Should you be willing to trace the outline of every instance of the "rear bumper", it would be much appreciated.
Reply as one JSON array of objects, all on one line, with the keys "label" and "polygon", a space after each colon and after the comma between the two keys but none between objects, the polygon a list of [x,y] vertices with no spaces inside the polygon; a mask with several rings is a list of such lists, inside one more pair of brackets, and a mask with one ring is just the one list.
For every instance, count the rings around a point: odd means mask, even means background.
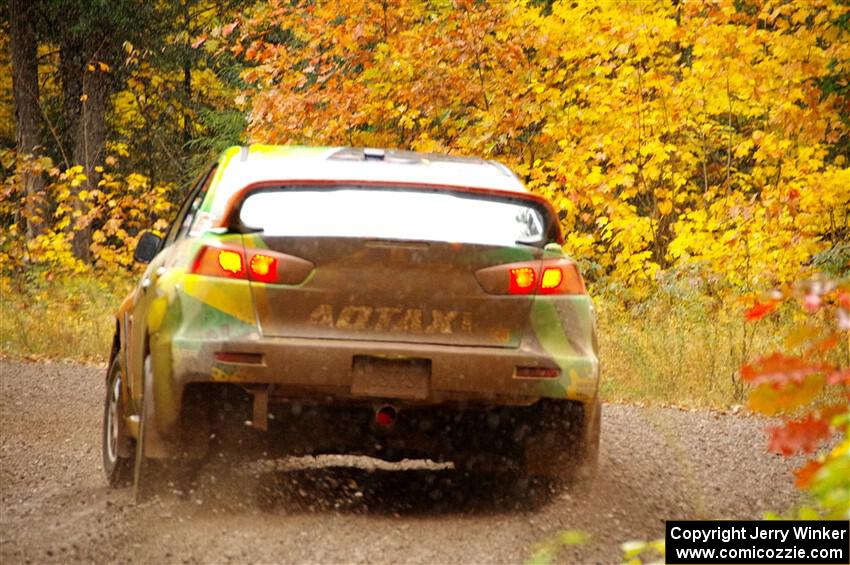
[{"label": "rear bumper", "polygon": [[[390,342],[263,337],[243,340],[211,341],[202,342],[174,340],[171,344],[173,385],[178,389],[191,382],[225,382],[249,385],[268,384],[289,397],[330,396],[342,399],[363,397],[352,391],[354,358],[359,356],[394,359],[424,359],[430,361],[430,376],[427,397],[419,403],[436,404],[453,400],[480,400],[495,404],[529,404],[540,398],[549,397],[588,402],[596,398],[598,379],[598,362],[594,354],[582,356],[550,354],[523,348],[518,349],[417,344]],[[548,379],[526,379],[514,377],[517,366],[528,367],[557,367],[561,369],[561,377]],[[254,354],[259,363],[226,362],[216,361],[218,352]]]},{"label": "rear bumper", "polygon": [[[156,428],[165,438],[179,432],[183,392],[188,384],[208,382],[230,383],[250,388],[270,386],[270,399],[315,399],[343,404],[389,401],[400,406],[435,406],[443,404],[470,403],[488,406],[527,406],[542,398],[568,399],[587,404],[596,401],[598,385],[598,360],[592,351],[584,355],[549,353],[532,346],[513,349],[500,348],[436,345],[367,341],[261,337],[254,334],[244,338],[206,339],[158,336],[152,343],[154,364],[153,411]],[[396,359],[407,358],[428,360],[430,367],[426,396],[420,398],[399,400],[393,396],[359,394],[351,388],[354,381],[354,359],[358,356]],[[560,377],[547,379],[524,379],[514,377],[517,366],[560,367]],[[253,354],[262,357],[259,364],[226,363],[216,360],[216,354],[221,352]]]},{"label": "rear bumper", "polygon": [[[187,450],[187,443],[195,445],[195,430],[204,436],[204,424],[184,409],[184,394],[193,383],[219,383],[239,386],[253,393],[265,389],[269,403],[315,401],[333,407],[374,405],[387,402],[405,410],[444,408],[464,412],[478,408],[517,407],[530,406],[547,397],[565,405],[574,400],[586,409],[596,406],[598,386],[598,362],[594,351],[581,355],[545,352],[536,342],[514,349],[367,341],[261,337],[256,334],[241,338],[213,339],[184,338],[160,333],[151,342],[151,355],[153,360],[152,403],[146,406],[151,427],[146,429],[145,452],[150,457],[169,457]],[[400,400],[391,396],[364,395],[352,388],[355,380],[354,359],[359,356],[396,359],[403,358],[428,359],[430,367],[427,394],[421,398]],[[560,378],[522,379],[514,377],[516,367],[550,366],[561,368]],[[215,358],[221,352],[261,355],[259,364],[224,363]]]}]

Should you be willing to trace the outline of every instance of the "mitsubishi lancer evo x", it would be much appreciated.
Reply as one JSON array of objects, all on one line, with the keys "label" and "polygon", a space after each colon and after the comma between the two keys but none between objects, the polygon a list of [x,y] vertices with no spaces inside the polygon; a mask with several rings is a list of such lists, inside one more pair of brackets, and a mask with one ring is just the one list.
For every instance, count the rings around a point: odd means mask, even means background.
[{"label": "mitsubishi lancer evo x", "polygon": [[137,495],[159,480],[152,470],[159,463],[203,459],[230,431],[251,436],[238,449],[260,445],[256,455],[357,454],[393,461],[414,457],[451,462],[461,469],[513,469],[519,476],[570,477],[596,466],[600,428],[599,373],[593,307],[576,263],[563,252],[559,219],[547,200],[529,192],[509,169],[492,161],[390,150],[255,146],[227,149],[190,190],[164,238],[145,231],[135,251],[135,259],[149,264],[142,279],[118,309],[106,385],[102,457],[110,486],[135,483]]}]

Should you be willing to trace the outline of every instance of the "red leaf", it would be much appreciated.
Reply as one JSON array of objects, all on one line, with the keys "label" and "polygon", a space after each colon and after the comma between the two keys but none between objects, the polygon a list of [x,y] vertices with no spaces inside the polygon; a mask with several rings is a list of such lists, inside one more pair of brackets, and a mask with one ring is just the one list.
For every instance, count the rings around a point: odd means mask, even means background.
[{"label": "red leaf", "polygon": [[819,444],[829,436],[829,424],[825,420],[808,415],[803,419],[795,421],[790,421],[781,426],[777,426],[768,428],[769,440],[768,450],[773,453],[779,453],[786,456],[801,452],[813,452]]},{"label": "red leaf", "polygon": [[222,36],[225,37],[229,36],[234,30],[237,26],[237,22],[232,22],[222,28]]},{"label": "red leaf", "polygon": [[822,464],[816,460],[810,460],[803,466],[795,470],[795,486],[799,489],[804,489],[808,488],[814,476],[822,466]]},{"label": "red leaf", "polygon": [[773,311],[777,308],[777,302],[773,301],[762,303],[756,303],[746,311],[745,315],[746,321],[755,321],[760,319]]},{"label": "red leaf", "polygon": [[779,353],[775,353],[769,356],[759,358],[755,362],[743,366],[741,370],[741,376],[743,380],[754,385],[768,383],[778,387],[790,381],[801,382],[810,375],[817,374],[829,369],[828,366],[809,362],[798,357],[789,357]]},{"label": "red leaf", "polygon": [[199,47],[205,42],[207,38],[206,34],[199,36],[191,45],[192,49],[196,49]]}]

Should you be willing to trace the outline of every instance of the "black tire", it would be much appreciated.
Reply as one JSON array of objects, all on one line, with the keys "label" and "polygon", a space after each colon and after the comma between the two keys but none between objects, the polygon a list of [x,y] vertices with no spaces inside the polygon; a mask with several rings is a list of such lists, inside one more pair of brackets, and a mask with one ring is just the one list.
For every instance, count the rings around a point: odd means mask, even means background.
[{"label": "black tire", "polygon": [[128,487],[132,483],[134,466],[134,456],[124,457],[120,453],[134,453],[126,433],[122,373],[119,361],[116,357],[110,366],[106,386],[102,432],[102,451],[103,465],[107,481],[111,488]]}]

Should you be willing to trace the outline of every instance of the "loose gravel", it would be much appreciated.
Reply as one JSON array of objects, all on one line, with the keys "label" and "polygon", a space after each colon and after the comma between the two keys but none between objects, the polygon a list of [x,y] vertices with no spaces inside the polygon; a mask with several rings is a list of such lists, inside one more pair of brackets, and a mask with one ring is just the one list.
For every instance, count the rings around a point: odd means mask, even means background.
[{"label": "loose gravel", "polygon": [[56,562],[215,563],[521,563],[531,555],[536,544],[568,528],[590,533],[590,542],[561,551],[558,560],[567,563],[618,563],[621,541],[662,537],[665,519],[758,518],[767,510],[785,510],[799,501],[790,476],[798,461],[767,454],[763,419],[749,416],[620,405],[604,405],[599,476],[594,483],[557,490],[544,485],[520,485],[496,476],[466,476],[448,467],[416,462],[388,464],[364,458],[336,457],[264,462],[237,468],[213,461],[202,470],[196,489],[182,497],[167,495],[142,504],[134,503],[131,489],[109,490],[102,475],[100,438],[105,368],[73,364],[26,362],[0,359],[0,560],[3,564]]}]

